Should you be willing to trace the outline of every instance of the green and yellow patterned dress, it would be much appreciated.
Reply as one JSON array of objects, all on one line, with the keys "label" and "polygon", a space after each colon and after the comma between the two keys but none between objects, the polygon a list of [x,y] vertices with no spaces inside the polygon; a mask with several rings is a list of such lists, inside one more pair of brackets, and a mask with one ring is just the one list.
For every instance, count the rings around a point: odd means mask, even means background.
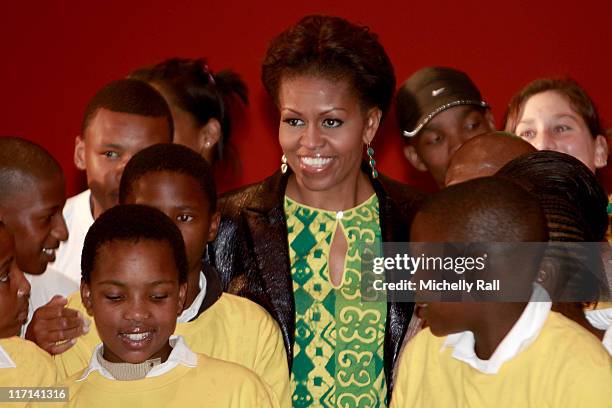
[{"label": "green and yellow patterned dress", "polygon": [[[387,310],[386,302],[363,302],[361,296],[361,243],[368,243],[380,248],[381,237],[378,200],[375,194],[357,207],[338,213],[306,206],[285,197],[284,206],[287,222],[291,269],[296,310],[294,357],[291,376],[292,398],[293,407],[386,407],[386,384],[383,361],[385,326]],[[343,233],[348,244],[342,283],[337,287],[329,280],[328,259],[334,233]]]}]

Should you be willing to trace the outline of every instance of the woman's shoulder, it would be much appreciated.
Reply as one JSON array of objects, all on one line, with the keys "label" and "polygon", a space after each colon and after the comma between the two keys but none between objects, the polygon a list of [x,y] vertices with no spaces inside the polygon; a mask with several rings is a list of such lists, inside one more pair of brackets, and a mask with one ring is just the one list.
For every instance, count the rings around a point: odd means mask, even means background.
[{"label": "woman's shoulder", "polygon": [[407,184],[391,178],[380,173],[377,179],[386,195],[395,201],[409,201],[420,202],[425,196],[423,192],[414,187]]},{"label": "woman's shoulder", "polygon": [[282,197],[284,194],[284,188],[286,181],[283,184],[283,176],[280,172],[276,172],[262,181],[244,186],[234,190],[229,191],[220,196],[218,202],[218,209],[222,215],[231,217],[239,214],[245,207],[260,209],[264,211],[282,202]]}]

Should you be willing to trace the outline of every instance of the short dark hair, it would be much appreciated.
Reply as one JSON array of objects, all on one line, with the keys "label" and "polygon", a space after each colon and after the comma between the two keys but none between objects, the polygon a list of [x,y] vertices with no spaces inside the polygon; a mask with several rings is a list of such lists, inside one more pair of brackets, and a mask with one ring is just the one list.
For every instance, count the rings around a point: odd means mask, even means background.
[{"label": "short dark hair", "polygon": [[230,70],[223,70],[213,74],[204,59],[170,58],[157,64],[141,68],[132,72],[129,77],[157,85],[170,94],[171,102],[194,117],[199,126],[203,126],[212,118],[219,120],[222,136],[217,145],[216,156],[220,159],[223,155],[224,147],[230,139],[232,126],[230,114],[230,107],[233,101],[237,99],[244,105],[248,105],[248,88],[239,75]]},{"label": "short dark hair", "polygon": [[123,204],[132,191],[134,183],[144,176],[150,173],[166,171],[188,175],[198,182],[202,192],[209,202],[209,210],[213,213],[216,209],[216,191],[213,172],[211,167],[205,159],[194,151],[184,146],[176,144],[157,144],[146,148],[136,154],[129,160],[124,169],[120,183],[119,194],[119,202]]},{"label": "short dark hair", "polygon": [[81,127],[81,136],[84,137],[86,130],[100,108],[105,109],[115,112],[133,114],[150,117],[163,117],[167,119],[170,136],[170,141],[173,138],[174,126],[170,109],[162,95],[150,85],[145,82],[133,79],[121,79],[112,82],[106,85],[95,94],[89,102],[85,110]]},{"label": "short dark hair", "polygon": [[0,137],[0,204],[10,197],[19,189],[23,188],[24,181],[28,179],[39,180],[46,180],[55,175],[59,175],[63,177],[63,172],[59,163],[41,146],[33,142],[17,137]]},{"label": "short dark hair", "polygon": [[514,133],[517,127],[519,119],[529,98],[535,95],[548,91],[553,91],[557,92],[569,100],[571,107],[581,116],[588,128],[593,138],[603,134],[603,130],[598,112],[595,105],[584,89],[574,80],[569,78],[541,78],[530,83],[512,97],[504,117],[504,127],[506,131]]},{"label": "short dark hair", "polygon": [[513,182],[497,177],[483,177],[450,186],[438,192],[426,199],[419,212],[430,215],[457,240],[468,242],[546,242],[548,238],[546,220],[537,198]]},{"label": "short dark hair", "polygon": [[311,15],[303,18],[295,25],[284,31],[271,42],[262,66],[262,79],[264,86],[272,98],[278,103],[278,94],[280,83],[283,78],[298,75],[320,75],[334,80],[346,79],[355,91],[362,105],[367,108],[376,107],[380,108],[384,115],[388,110],[395,90],[396,81],[393,67],[387,54],[378,39],[377,35],[371,32],[368,27],[356,25],[342,18],[319,15]]},{"label": "short dark hair", "polygon": [[149,206],[132,204],[134,205],[118,205],[106,211],[99,216],[89,230],[85,238],[82,254],[81,265],[83,281],[89,283],[91,278],[91,274],[96,264],[100,248],[109,243],[119,241],[137,243],[145,240],[163,242],[168,244],[172,250],[176,266],[179,273],[179,283],[186,283],[188,267],[186,252],[183,239],[181,233],[169,217],[157,209]]}]

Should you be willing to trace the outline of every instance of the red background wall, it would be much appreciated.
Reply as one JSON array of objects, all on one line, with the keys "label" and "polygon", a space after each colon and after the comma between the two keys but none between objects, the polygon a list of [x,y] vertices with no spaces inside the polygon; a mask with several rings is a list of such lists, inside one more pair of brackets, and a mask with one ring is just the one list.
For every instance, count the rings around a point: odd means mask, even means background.
[{"label": "red background wall", "polygon": [[[514,1],[510,2],[470,1],[389,1],[385,2],[327,1],[292,2],[273,0],[250,2],[233,0],[176,2],[152,0],[133,2],[120,1],[90,2],[60,1],[5,3],[0,11],[0,80],[2,95],[0,134],[22,136],[40,143],[59,159],[66,171],[69,194],[83,189],[82,178],[71,163],[74,137],[78,132],[84,107],[94,92],[107,82],[125,75],[134,68],[173,56],[207,57],[212,70],[232,68],[243,76],[251,90],[251,104],[238,128],[234,139],[242,159],[243,173],[219,188],[223,190],[259,180],[278,168],[281,153],[277,145],[275,117],[259,80],[259,66],[270,39],[305,14],[316,13],[335,14],[370,26],[380,37],[394,63],[399,84],[417,69],[429,65],[446,65],[465,70],[478,85],[499,123],[511,95],[529,81],[544,75],[571,75],[583,85],[598,105],[605,126],[612,126],[612,81],[609,76],[612,57],[610,26],[612,4],[609,0],[587,1]],[[401,144],[395,128],[395,118],[391,114],[374,144],[380,169],[394,177],[426,188],[431,186],[428,178],[410,168],[401,155]]]}]

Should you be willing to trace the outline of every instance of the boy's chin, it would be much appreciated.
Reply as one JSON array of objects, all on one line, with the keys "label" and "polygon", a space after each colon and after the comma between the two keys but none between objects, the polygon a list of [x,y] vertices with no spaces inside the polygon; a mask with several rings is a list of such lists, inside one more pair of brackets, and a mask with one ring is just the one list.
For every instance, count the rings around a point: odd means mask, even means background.
[{"label": "boy's chin", "polygon": [[431,324],[431,322],[426,322],[432,334],[437,337],[443,337],[461,332],[461,331],[452,329],[439,324],[434,324],[437,323]]}]

